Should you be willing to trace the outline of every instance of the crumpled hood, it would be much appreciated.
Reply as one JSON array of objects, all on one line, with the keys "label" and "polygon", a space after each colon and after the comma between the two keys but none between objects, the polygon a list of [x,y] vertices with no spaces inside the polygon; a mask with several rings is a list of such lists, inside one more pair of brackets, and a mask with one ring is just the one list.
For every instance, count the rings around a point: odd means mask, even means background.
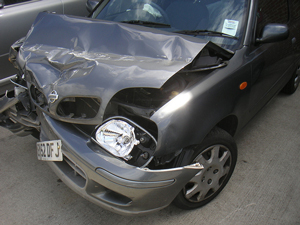
[{"label": "crumpled hood", "polygon": [[104,111],[109,100],[120,90],[132,87],[146,87],[159,88],[173,75],[192,61],[205,46],[207,42],[197,38],[169,33],[145,27],[77,17],[53,14],[44,12],[39,14],[19,51],[18,62],[23,69],[29,71],[39,89],[47,96],[55,89],[60,98],[71,96],[96,96],[101,98],[101,106],[100,110]]}]

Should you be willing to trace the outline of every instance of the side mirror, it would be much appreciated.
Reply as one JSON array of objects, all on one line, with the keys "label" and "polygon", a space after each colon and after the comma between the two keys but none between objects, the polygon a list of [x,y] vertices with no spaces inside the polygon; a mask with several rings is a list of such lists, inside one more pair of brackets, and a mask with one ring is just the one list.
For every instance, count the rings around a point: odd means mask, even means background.
[{"label": "side mirror", "polygon": [[259,43],[270,43],[275,42],[282,41],[288,38],[289,34],[289,30],[287,25],[283,24],[277,24],[273,23],[275,24],[268,24],[263,28],[261,37],[256,39],[256,42]]},{"label": "side mirror", "polygon": [[86,7],[89,13],[91,13],[92,12],[99,2],[99,0],[98,1],[96,0],[88,0],[86,4]]}]

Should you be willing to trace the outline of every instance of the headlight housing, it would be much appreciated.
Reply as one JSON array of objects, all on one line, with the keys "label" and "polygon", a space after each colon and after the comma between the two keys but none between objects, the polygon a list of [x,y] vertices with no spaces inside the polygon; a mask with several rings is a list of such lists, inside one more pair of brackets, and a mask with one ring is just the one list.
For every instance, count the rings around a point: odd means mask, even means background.
[{"label": "headlight housing", "polygon": [[146,130],[142,127],[136,123],[127,118],[120,116],[116,117],[112,117],[106,121],[96,129],[91,140],[93,141],[103,149],[115,156],[126,160],[128,164],[139,167],[145,167],[152,161],[157,144],[156,139]]},{"label": "headlight housing", "polygon": [[134,146],[139,144],[140,142],[136,139],[134,131],[134,127],[128,123],[122,120],[113,119],[107,122],[102,125],[97,129],[95,137],[97,142],[104,148],[112,154],[118,157],[123,157],[126,161],[131,159],[130,153],[134,147]]}]

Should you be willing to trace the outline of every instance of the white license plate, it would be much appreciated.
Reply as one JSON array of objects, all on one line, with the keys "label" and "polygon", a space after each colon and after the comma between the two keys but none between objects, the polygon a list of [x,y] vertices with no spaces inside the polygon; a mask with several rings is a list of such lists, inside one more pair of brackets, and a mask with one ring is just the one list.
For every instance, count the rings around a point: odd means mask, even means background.
[{"label": "white license plate", "polygon": [[39,142],[35,145],[37,145],[37,156],[38,160],[49,161],[63,161],[63,157],[61,148],[62,144],[61,145],[61,140],[54,140],[50,141]]}]

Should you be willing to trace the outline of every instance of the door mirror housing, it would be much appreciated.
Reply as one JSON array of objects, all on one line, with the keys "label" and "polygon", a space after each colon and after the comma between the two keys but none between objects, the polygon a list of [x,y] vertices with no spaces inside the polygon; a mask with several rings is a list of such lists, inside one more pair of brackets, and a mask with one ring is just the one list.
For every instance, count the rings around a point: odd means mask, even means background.
[{"label": "door mirror housing", "polygon": [[96,0],[88,0],[86,4],[86,7],[89,13],[90,12],[91,13],[97,5],[99,2],[99,0],[98,1]]},{"label": "door mirror housing", "polygon": [[273,24],[268,24],[263,28],[262,32],[261,37],[256,39],[256,42],[259,43],[269,43],[282,41],[288,38],[289,34],[289,30],[287,25],[285,24],[279,24],[271,23]]}]

